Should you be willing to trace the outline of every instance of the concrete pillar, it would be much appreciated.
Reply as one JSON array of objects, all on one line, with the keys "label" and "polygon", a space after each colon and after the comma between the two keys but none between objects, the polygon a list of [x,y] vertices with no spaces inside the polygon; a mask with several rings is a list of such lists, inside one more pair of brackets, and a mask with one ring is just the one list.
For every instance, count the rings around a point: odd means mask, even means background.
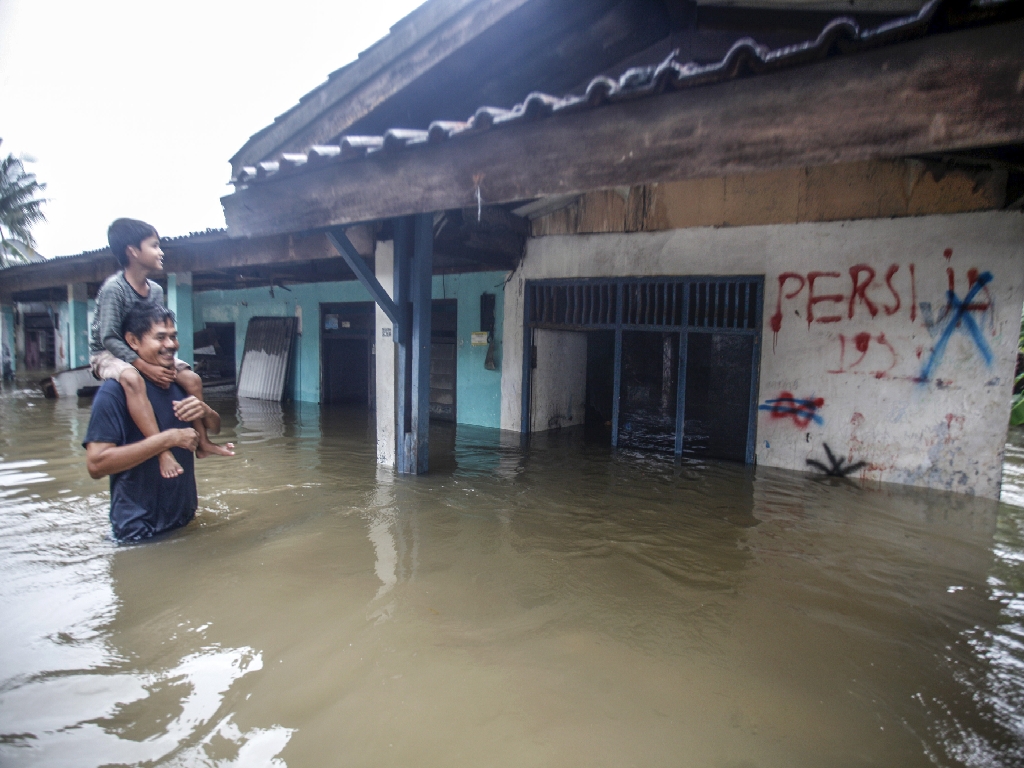
[{"label": "concrete pillar", "polygon": [[[393,324],[381,307],[377,304],[375,325],[376,397],[377,460],[381,466],[396,467],[396,405],[395,392],[396,349]],[[394,299],[393,281],[394,241],[387,241],[376,245],[374,260],[376,278],[384,290]]]},{"label": "concrete pillar", "polygon": [[167,304],[169,309],[175,313],[179,343],[178,358],[194,366],[193,328],[192,272],[181,272],[168,274]]},{"label": "concrete pillar", "polygon": [[16,368],[14,324],[14,306],[10,303],[0,304],[0,378],[6,380],[13,378]]},{"label": "concrete pillar", "polygon": [[69,334],[68,345],[68,362],[70,368],[85,366],[89,364],[89,338],[90,330],[88,326],[88,303],[87,286],[83,283],[75,283],[67,285]]}]

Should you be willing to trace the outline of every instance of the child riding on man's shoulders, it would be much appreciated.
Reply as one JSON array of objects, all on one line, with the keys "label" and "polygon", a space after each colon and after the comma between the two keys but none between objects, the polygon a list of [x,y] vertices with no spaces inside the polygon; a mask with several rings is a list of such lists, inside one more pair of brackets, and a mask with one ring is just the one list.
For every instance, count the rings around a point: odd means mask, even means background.
[{"label": "child riding on man's shoulders", "polygon": [[[202,381],[188,364],[176,358],[173,370],[145,363],[126,343],[121,325],[129,310],[138,302],[163,303],[163,289],[148,277],[163,270],[163,255],[158,234],[153,226],[138,220],[122,218],[114,221],[108,229],[108,241],[111,251],[123,269],[104,282],[96,298],[96,309],[91,329],[90,364],[96,378],[117,380],[125,392],[129,414],[146,438],[159,432],[143,377],[166,389],[174,381],[188,393],[202,400]],[[204,423],[200,420],[192,424],[201,437],[195,455],[201,459],[211,454],[234,455],[229,448],[210,442]],[[164,478],[174,478],[184,471],[169,450],[159,454],[160,473]]]}]

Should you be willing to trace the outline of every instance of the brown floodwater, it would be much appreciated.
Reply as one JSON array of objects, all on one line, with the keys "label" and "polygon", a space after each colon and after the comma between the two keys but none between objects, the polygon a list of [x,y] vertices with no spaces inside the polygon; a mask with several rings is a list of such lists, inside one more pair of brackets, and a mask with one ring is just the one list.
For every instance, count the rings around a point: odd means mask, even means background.
[{"label": "brown floodwater", "polygon": [[0,764],[7,766],[645,766],[779,767],[864,766],[1020,766],[1024,756],[1024,437],[1010,436],[1003,502],[712,462],[674,464],[658,457],[611,451],[571,431],[536,439],[526,448],[484,428],[435,429],[432,474],[404,479],[375,467],[372,418],[357,410],[216,400],[239,456],[198,462],[200,512],[189,527],[144,545],[120,546],[109,538],[107,483],[87,477],[82,447],[89,403],[45,400],[25,385],[0,391]]}]

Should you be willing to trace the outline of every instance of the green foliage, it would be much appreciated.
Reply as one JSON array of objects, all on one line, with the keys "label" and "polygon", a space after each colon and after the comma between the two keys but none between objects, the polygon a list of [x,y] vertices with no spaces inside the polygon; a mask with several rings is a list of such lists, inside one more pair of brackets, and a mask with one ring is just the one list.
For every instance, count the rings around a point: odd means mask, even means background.
[{"label": "green foliage", "polygon": [[[1010,425],[1015,426],[1024,425],[1024,389],[1014,396],[1010,417]],[[1018,360],[1024,353],[1024,313],[1022,313],[1021,327],[1019,339]],[[1016,391],[1024,385],[1024,371],[1016,377],[1014,384],[1014,391]]]},{"label": "green foliage", "polygon": [[10,154],[0,160],[0,269],[9,266],[13,263],[28,261],[28,255],[19,245],[17,241],[33,248],[35,243],[31,230],[34,225],[46,219],[41,209],[45,199],[38,197],[47,185],[37,182],[34,174],[26,172],[22,160]]}]

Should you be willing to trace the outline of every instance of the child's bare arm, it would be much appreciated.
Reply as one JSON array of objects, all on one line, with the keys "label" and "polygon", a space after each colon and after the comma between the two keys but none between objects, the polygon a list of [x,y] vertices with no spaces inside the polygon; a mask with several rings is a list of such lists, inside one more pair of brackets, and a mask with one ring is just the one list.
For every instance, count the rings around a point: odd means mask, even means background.
[{"label": "child's bare arm", "polygon": [[137,356],[131,363],[143,376],[162,388],[166,389],[175,380],[176,374],[175,369],[148,363]]}]

